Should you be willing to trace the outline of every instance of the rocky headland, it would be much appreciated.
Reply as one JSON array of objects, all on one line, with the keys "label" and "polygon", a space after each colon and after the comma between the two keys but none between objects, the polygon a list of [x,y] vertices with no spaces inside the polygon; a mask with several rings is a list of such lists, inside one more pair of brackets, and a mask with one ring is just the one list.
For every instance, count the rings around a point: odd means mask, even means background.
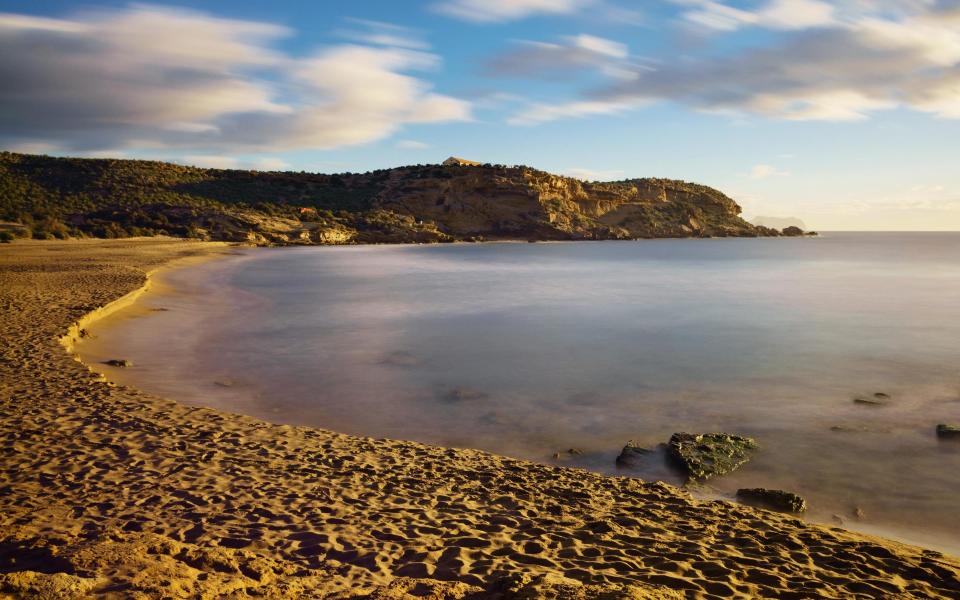
[{"label": "rocky headland", "polygon": [[523,166],[456,163],[400,167],[363,173],[326,174],[206,169],[152,161],[104,159],[57,158],[4,152],[0,154],[0,222],[6,223],[2,235],[41,238],[95,237],[106,238],[158,235],[270,245],[377,243],[423,243],[514,239],[527,240],[600,240],[678,237],[780,236],[785,232],[744,221],[739,204],[715,188],[683,181],[651,178],[589,183]]}]

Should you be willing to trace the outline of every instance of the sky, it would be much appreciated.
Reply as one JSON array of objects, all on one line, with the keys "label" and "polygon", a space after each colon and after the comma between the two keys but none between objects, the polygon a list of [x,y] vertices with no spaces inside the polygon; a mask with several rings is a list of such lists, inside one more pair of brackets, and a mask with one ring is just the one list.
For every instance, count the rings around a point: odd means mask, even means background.
[{"label": "sky", "polygon": [[816,230],[960,230],[960,0],[425,0],[322,0],[159,2],[0,0],[0,149],[57,155],[159,159],[210,167],[323,172],[359,172],[402,165],[436,163],[451,155],[492,163],[521,164],[590,181],[652,176],[694,181],[719,188],[743,205],[745,216],[797,217]]}]

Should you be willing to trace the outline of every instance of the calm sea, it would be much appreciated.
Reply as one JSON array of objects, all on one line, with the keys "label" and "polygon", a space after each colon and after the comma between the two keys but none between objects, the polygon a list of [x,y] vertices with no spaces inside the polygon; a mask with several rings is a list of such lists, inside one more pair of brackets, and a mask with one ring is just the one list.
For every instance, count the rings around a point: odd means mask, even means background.
[{"label": "calm sea", "polygon": [[[249,414],[275,422],[316,426],[348,433],[481,449],[511,456],[617,474],[679,482],[678,476],[659,464],[642,471],[618,471],[613,460],[628,439],[654,446],[679,431],[736,433],[756,437],[762,448],[747,466],[696,491],[706,497],[730,498],[739,487],[774,487],[801,493],[811,503],[810,519],[880,533],[960,553],[960,444],[936,439],[936,424],[960,421],[960,233],[830,233],[815,239],[736,239],[574,243],[337,247],[245,250],[227,259],[167,274],[162,279],[173,291],[145,295],[146,316],[116,318],[80,349],[88,362],[124,357],[136,363],[130,370],[108,369],[110,378],[179,400]],[[889,395],[882,406],[854,402],[878,393]]]}]

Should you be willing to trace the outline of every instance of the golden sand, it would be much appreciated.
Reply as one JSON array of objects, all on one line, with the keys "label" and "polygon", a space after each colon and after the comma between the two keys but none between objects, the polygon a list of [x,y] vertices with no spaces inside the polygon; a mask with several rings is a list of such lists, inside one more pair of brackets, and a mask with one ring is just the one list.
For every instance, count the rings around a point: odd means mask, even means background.
[{"label": "golden sand", "polygon": [[104,381],[63,348],[96,318],[133,298],[147,281],[146,273],[178,259],[211,257],[231,251],[224,245],[170,240],[22,242],[0,247],[0,407],[0,597],[171,597],[506,598],[960,597],[960,558],[725,502],[703,502],[672,486],[524,462],[480,452],[349,436],[312,428],[274,425],[248,417],[183,405]]}]

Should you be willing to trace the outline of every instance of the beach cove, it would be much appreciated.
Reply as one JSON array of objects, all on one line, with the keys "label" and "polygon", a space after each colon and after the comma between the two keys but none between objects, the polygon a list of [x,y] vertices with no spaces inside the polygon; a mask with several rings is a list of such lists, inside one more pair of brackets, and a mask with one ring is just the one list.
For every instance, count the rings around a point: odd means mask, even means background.
[{"label": "beach cove", "polygon": [[936,552],[721,501],[699,501],[674,486],[504,458],[483,452],[345,435],[315,428],[274,425],[254,418],[184,405],[104,380],[65,352],[59,338],[79,334],[95,311],[144,287],[148,272],[179,259],[197,260],[234,251],[226,245],[168,240],[18,243],[0,248],[0,301],[3,307],[0,447],[3,452],[0,590],[17,596],[59,589],[63,596],[284,597],[584,598],[759,597],[953,597],[960,591],[960,560]]}]

